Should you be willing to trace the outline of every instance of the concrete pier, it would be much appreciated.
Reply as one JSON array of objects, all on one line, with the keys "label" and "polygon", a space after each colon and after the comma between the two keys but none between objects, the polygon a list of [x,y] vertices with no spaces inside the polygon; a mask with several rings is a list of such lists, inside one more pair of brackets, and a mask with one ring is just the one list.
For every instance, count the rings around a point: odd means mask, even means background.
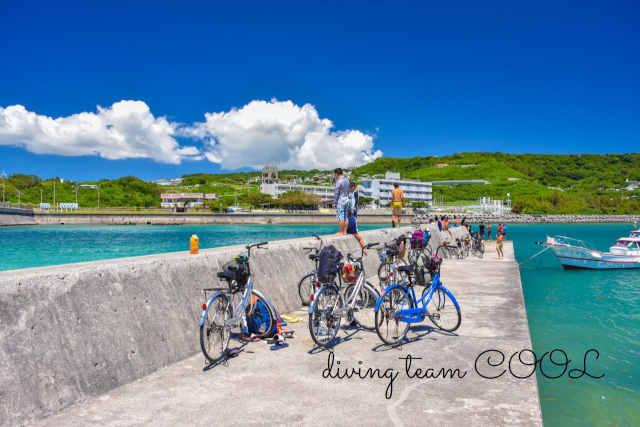
[{"label": "concrete pier", "polygon": [[[197,318],[204,298],[201,289],[210,285],[217,266],[240,248],[213,249],[195,257],[182,253],[0,273],[2,336],[0,334],[2,398],[1,424],[20,424],[52,415],[36,425],[92,425],[293,424],[415,425],[426,422],[436,425],[542,425],[535,375],[523,380],[511,376],[506,365],[514,352],[531,348],[520,278],[511,243],[505,245],[506,261],[499,260],[490,246],[484,259],[446,260],[442,269],[442,282],[454,293],[462,309],[462,326],[454,333],[441,333],[429,321],[414,325],[400,349],[383,346],[375,333],[343,326],[333,347],[334,374],[337,368],[379,369],[383,378],[353,379],[323,378],[331,352],[315,347],[309,335],[306,312],[298,311],[304,322],[286,326],[295,332],[288,348],[272,352],[266,342],[248,343],[232,341],[231,346],[242,348],[240,356],[218,366],[208,366],[199,352]],[[268,250],[252,255],[257,288],[263,291],[281,312],[293,312],[300,306],[295,282],[311,265],[298,249],[310,243],[307,238],[273,243]],[[404,368],[408,354],[414,358],[411,369],[460,370],[456,378],[409,378]],[[507,373],[495,379],[483,379],[476,371],[476,359],[484,350],[502,350],[506,362],[498,367],[488,367],[486,357],[477,362],[480,373],[494,377],[505,369]],[[356,240],[350,236],[326,238],[344,253],[357,249]],[[367,242],[388,240],[381,230],[362,233]],[[367,276],[374,276],[378,267],[374,256],[366,259]],[[390,381],[384,374],[396,374],[390,399],[385,398]],[[514,371],[524,377],[528,370],[513,363]],[[492,353],[492,364],[500,354]]]}]

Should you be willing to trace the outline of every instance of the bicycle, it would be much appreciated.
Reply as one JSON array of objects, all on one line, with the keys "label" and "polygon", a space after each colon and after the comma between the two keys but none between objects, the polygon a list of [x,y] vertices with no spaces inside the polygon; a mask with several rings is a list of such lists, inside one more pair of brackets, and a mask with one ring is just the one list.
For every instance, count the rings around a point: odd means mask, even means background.
[{"label": "bicycle", "polygon": [[319,259],[319,253],[322,247],[323,243],[322,239],[318,236],[314,234],[311,235],[321,242],[318,247],[313,246],[311,247],[303,247],[302,250],[315,251],[314,254],[309,253],[309,259],[315,262],[315,270],[304,275],[299,281],[298,286],[299,295],[303,306],[308,306],[310,296],[315,294],[319,285],[319,283],[317,275]]},{"label": "bicycle", "polygon": [[[221,359],[225,354],[230,338],[232,328],[241,328],[244,332],[244,327],[248,325],[247,319],[268,319],[255,334],[259,338],[264,338],[273,331],[276,320],[276,311],[267,298],[262,294],[253,288],[253,279],[249,264],[251,248],[267,249],[260,246],[268,245],[268,241],[247,246],[247,255],[240,255],[223,265],[221,271],[216,274],[219,280],[227,283],[228,288],[210,288],[204,289],[205,293],[213,292],[204,305],[200,320],[200,345],[206,359],[213,363]],[[267,313],[262,312],[266,306]],[[259,300],[263,304],[258,304]]]},{"label": "bicycle", "polygon": [[378,274],[380,289],[383,290],[391,281],[394,273],[399,265],[407,265],[407,263],[403,257],[406,252],[406,236],[401,236],[389,243],[385,243],[383,247],[377,249],[381,262],[381,263],[378,269]]},{"label": "bicycle", "polygon": [[[316,292],[309,308],[309,328],[312,339],[318,346],[327,347],[334,339],[340,326],[341,318],[345,318],[347,323],[354,321],[359,326],[368,330],[374,330],[374,314],[373,310],[380,295],[376,289],[367,281],[363,261],[364,251],[362,250],[360,257],[355,257],[351,254],[347,254],[347,259],[357,272],[355,280],[343,290],[342,274],[344,263],[337,263],[337,272],[330,275],[323,287]],[[379,244],[371,242],[362,249],[369,249]],[[336,276],[338,280],[336,285]]]},{"label": "bicycle", "polygon": [[[386,288],[376,303],[375,314],[375,321],[376,331],[379,337],[385,344],[390,345],[400,344],[408,332],[411,323],[420,323],[427,317],[440,329],[448,332],[452,332],[458,329],[461,323],[461,313],[459,305],[452,293],[441,284],[440,277],[440,267],[443,260],[437,256],[432,258],[428,257],[423,253],[420,265],[400,266],[398,270],[407,272],[411,278],[409,286],[395,283]],[[416,299],[415,288],[416,283],[426,286],[420,299]],[[433,278],[427,287],[426,275],[433,273]],[[442,245],[438,250],[443,249]]]},{"label": "bicycle", "polygon": [[471,253],[475,256],[482,258],[484,254],[485,250],[485,246],[483,242],[480,234],[475,234],[474,239],[472,240],[471,249]]}]

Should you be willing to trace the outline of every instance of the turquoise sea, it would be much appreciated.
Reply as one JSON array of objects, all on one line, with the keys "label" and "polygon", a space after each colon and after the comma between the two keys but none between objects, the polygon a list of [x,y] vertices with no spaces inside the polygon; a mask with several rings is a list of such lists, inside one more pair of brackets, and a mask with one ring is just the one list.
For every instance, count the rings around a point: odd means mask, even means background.
[{"label": "turquoise sea", "polygon": [[[558,349],[564,350],[571,361],[565,374],[557,379],[549,379],[536,371],[545,426],[640,426],[640,269],[623,271],[564,270],[553,253],[546,251],[543,255],[528,262],[520,269],[528,318],[534,351],[539,358],[546,352]],[[588,241],[601,251],[608,251],[618,237],[627,236],[633,226],[629,224],[579,225],[514,225],[508,225],[509,240],[513,240],[517,260],[521,262],[543,249],[534,241],[544,241],[547,236],[563,235]],[[585,353],[590,349],[595,349],[600,353],[597,361],[593,352],[587,357],[587,372],[595,376],[605,375],[600,380],[585,375],[578,379],[569,378],[568,373],[572,368],[583,369]],[[559,376],[565,367],[551,364],[547,356],[543,363],[543,372],[549,376]],[[553,355],[554,362],[561,363],[566,359],[559,351]]]},{"label": "turquoise sea", "polygon": [[[43,266],[145,255],[190,250],[190,237],[194,234],[198,235],[201,249],[274,240],[309,237],[314,233],[321,236],[337,232],[337,225],[190,225],[168,226],[56,226],[0,227],[0,271]],[[357,226],[360,231],[383,228],[388,226],[377,224],[369,225],[364,224]]]},{"label": "turquoise sea", "polygon": [[[564,270],[551,252],[547,251],[520,268],[533,347],[538,357],[555,349],[562,349],[571,360],[566,373],[558,379],[549,379],[536,371],[545,426],[640,426],[640,275],[640,270],[616,271]],[[310,236],[313,232],[320,235],[335,233],[335,225],[203,225],[199,226],[68,226],[0,228],[0,242],[3,250],[0,259],[0,270],[4,270],[188,250],[190,235],[198,234],[201,248]],[[523,261],[541,250],[534,242],[545,240],[547,235],[562,235],[590,241],[600,250],[607,250],[619,236],[627,236],[633,225],[619,224],[593,225],[517,225],[509,225],[509,240],[513,240],[517,259]],[[587,372],[594,376],[605,375],[599,379],[584,376],[578,379],[569,378],[568,370],[583,368],[585,352],[594,348],[600,353],[597,361],[593,352],[587,357]],[[544,372],[549,376],[561,375],[564,366],[552,366],[547,355],[543,363]],[[564,356],[556,351],[553,359],[558,363],[564,362]],[[379,228],[380,225],[361,225],[361,230]]]}]

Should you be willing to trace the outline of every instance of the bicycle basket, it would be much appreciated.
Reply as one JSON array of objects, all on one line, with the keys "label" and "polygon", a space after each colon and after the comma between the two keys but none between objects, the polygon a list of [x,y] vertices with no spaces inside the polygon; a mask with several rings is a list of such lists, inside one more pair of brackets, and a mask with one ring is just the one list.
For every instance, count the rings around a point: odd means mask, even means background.
[{"label": "bicycle basket", "polygon": [[[249,276],[248,271],[247,260],[246,256],[239,256],[228,262],[223,265],[220,271],[235,271],[235,280],[238,286],[239,287],[243,287],[247,284]],[[219,278],[220,281],[227,281],[231,286],[231,281],[223,278]]]},{"label": "bicycle basket", "polygon": [[387,254],[386,252],[387,248],[385,247],[377,248],[376,248],[380,260],[384,262],[385,261],[390,258]]}]

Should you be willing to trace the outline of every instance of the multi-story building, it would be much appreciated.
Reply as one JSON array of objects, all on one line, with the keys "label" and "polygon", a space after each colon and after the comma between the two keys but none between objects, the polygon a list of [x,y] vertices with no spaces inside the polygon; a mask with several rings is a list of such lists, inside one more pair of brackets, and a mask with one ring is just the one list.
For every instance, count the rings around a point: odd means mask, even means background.
[{"label": "multi-story building", "polygon": [[395,188],[394,184],[399,184],[399,186],[404,192],[406,201],[416,201],[425,202],[431,205],[432,195],[432,184],[429,182],[424,182],[408,180],[402,180],[399,173],[387,172],[384,179],[366,178],[362,180],[362,184],[358,187],[361,196],[371,197],[380,201],[381,206],[386,206],[391,200],[391,191]]},{"label": "multi-story building", "polygon": [[205,200],[206,201],[217,200],[218,198],[216,194],[198,193],[162,193],[161,196],[162,201],[161,206],[164,207],[190,207],[201,206]]},{"label": "multi-story building", "polygon": [[324,200],[327,199],[333,199],[335,188],[334,186],[323,186],[307,185],[293,184],[277,183],[269,184],[263,182],[261,186],[261,192],[270,195],[275,198],[279,197],[282,194],[289,191],[303,191],[318,195]]}]

